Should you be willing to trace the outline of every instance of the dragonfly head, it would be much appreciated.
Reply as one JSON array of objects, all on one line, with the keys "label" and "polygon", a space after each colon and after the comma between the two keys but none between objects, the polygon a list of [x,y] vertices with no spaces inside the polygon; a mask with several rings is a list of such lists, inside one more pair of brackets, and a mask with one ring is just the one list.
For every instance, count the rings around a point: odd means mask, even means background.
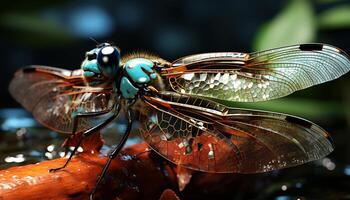
[{"label": "dragonfly head", "polygon": [[120,50],[116,47],[108,43],[102,43],[97,46],[97,47],[86,53],[86,57],[82,64],[82,67],[85,72],[84,74],[87,76],[92,76],[96,74],[100,74],[105,77],[109,79],[111,79],[115,77],[120,67]]}]

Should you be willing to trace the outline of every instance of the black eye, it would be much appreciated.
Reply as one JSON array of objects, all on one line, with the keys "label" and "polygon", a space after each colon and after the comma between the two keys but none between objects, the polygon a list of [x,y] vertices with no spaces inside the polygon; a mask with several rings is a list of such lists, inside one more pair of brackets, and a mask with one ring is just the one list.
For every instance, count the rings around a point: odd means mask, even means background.
[{"label": "black eye", "polygon": [[105,46],[107,47],[103,47],[99,52],[97,56],[97,60],[98,64],[102,67],[115,67],[119,65],[120,55],[119,50],[111,46]]},{"label": "black eye", "polygon": [[97,57],[95,53],[91,54],[87,54],[87,59],[90,61],[94,59],[96,59],[96,57]]},{"label": "black eye", "polygon": [[105,46],[100,49],[97,55],[97,60],[98,66],[102,73],[105,77],[113,77],[116,75],[118,68],[119,70],[120,57],[120,53],[118,49],[112,46]]}]

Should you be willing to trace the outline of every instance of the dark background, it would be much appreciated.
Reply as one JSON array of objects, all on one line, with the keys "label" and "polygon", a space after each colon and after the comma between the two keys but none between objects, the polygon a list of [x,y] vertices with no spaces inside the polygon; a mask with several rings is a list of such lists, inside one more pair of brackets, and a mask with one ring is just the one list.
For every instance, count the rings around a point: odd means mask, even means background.
[{"label": "dark background", "polygon": [[[123,54],[135,51],[146,51],[154,53],[167,60],[171,61],[182,56],[202,52],[229,51],[249,52],[277,46],[306,42],[320,42],[332,44],[350,52],[350,15],[343,23],[335,21],[335,25],[322,26],[322,17],[331,10],[349,7],[349,1],[330,0],[308,1],[299,0],[287,1],[266,0],[262,1],[238,1],[224,0],[220,1],[200,0],[169,0],[147,1],[124,0],[118,1],[84,1],[80,0],[70,1],[15,1],[0,4],[0,27],[1,63],[0,72],[2,76],[0,84],[1,97],[0,107],[13,107],[18,106],[9,95],[7,88],[9,82],[15,70],[26,65],[39,64],[67,68],[78,68],[86,51],[94,47],[95,43],[88,38],[92,37],[100,42],[112,41],[121,48]],[[313,25],[302,22],[309,20],[304,18],[305,12],[312,12]],[[312,36],[295,36],[297,30],[305,31],[305,35],[312,31]],[[268,32],[269,37],[264,36],[266,27],[270,23],[275,23]],[[282,18],[279,23],[274,22],[277,18]],[[331,83],[335,88],[338,83]],[[287,27],[290,31],[283,33]],[[329,93],[334,88],[330,86]],[[323,94],[320,98],[327,98]]]},{"label": "dark background", "polygon": [[[0,2],[0,108],[21,107],[9,95],[7,87],[15,71],[21,67],[34,64],[39,64],[71,69],[78,68],[83,60],[85,52],[95,47],[95,43],[89,38],[91,37],[100,42],[110,41],[119,46],[123,54],[138,51],[152,52],[169,61],[194,53],[224,51],[251,52],[285,45],[309,42],[318,42],[332,44],[350,53],[350,1],[338,0],[291,0],[287,1],[265,0],[243,1],[223,0],[219,1],[201,0],[164,0],[144,1],[140,0],[98,1],[94,0],[54,1],[14,1]],[[308,119],[320,125],[331,133],[335,143],[335,152],[327,159],[336,166],[330,168],[324,160],[317,163],[327,173],[313,174],[300,168],[300,173],[289,175],[290,181],[300,176],[319,177],[317,183],[311,182],[311,193],[314,187],[325,192],[327,187],[332,195],[342,188],[338,186],[345,180],[345,185],[349,186],[350,166],[349,132],[350,128],[350,72],[339,79],[298,92],[284,98],[263,103],[239,105],[292,114]],[[335,184],[319,185],[321,181],[330,181]],[[350,197],[347,191],[345,197]],[[328,172],[332,172],[331,179]]]}]

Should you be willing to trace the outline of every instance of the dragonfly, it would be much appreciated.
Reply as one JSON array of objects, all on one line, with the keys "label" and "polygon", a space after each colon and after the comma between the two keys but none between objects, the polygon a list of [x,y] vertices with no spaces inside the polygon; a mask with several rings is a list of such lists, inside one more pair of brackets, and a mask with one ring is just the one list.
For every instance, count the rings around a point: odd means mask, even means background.
[{"label": "dragonfly", "polygon": [[90,196],[91,200],[112,161],[116,157],[128,138],[134,121],[141,121],[140,134],[153,150],[168,160],[182,167],[206,172],[227,173],[258,173],[295,166],[324,157],[334,150],[330,134],[319,126],[307,120],[287,114],[231,107],[221,104],[219,100],[234,102],[257,102],[280,98],[302,89],[338,78],[350,70],[350,58],[343,50],[330,45],[317,43],[293,45],[252,53],[229,52],[205,53],[186,56],[171,62],[150,54],[134,53],[121,57],[120,49],[111,43],[102,43],[86,53],[80,69],[72,70],[36,65],[23,68],[17,71],[9,86],[9,90],[13,97],[43,125],[55,131],[69,135],[82,134],[64,166],[49,170],[53,172],[65,168],[85,138],[97,132],[116,119],[123,112],[127,120],[126,128],[118,145],[109,152],[107,161]]}]

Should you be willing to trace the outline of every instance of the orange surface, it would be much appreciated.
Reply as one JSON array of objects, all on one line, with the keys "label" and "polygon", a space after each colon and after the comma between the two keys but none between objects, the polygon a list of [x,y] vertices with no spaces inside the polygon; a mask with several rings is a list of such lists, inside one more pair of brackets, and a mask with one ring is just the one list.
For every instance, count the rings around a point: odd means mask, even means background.
[{"label": "orange surface", "polygon": [[[169,199],[179,199],[185,193],[184,199],[192,199],[192,195],[200,194],[203,189],[203,191],[222,192],[241,181],[234,175],[205,173],[201,173],[179,167],[163,159],[162,157],[151,151],[146,143],[141,143],[132,146],[125,149],[114,159],[104,180],[99,188],[95,199],[112,200],[119,199],[160,199],[164,200]],[[46,199],[59,200],[83,200],[88,199],[90,193],[95,185],[96,180],[106,161],[106,157],[92,152],[93,148],[88,151],[75,156],[66,168],[60,171],[53,173],[48,172],[49,169],[62,166],[66,160],[66,158],[51,160],[19,167],[14,167],[0,171],[0,199],[9,200],[19,200],[23,199],[28,200]]]},{"label": "orange surface", "polygon": [[[23,199],[29,200],[40,199],[87,199],[96,182],[97,177],[106,161],[106,157],[97,154],[84,153],[75,156],[66,168],[60,171],[53,173],[47,172],[51,168],[59,167],[64,164],[66,158],[62,158],[19,167],[15,167],[5,170],[0,171],[0,199],[12,200]],[[137,199],[144,196],[159,198],[164,188],[164,181],[168,179],[171,182],[176,180],[171,168],[163,169],[167,171],[168,177],[164,177],[164,172],[156,163],[163,163],[151,159],[147,145],[143,143],[135,145],[123,151],[117,158],[113,160],[104,184],[100,187],[99,192],[96,196],[103,194],[103,199],[113,199],[118,196],[123,199]],[[152,180],[153,184],[149,184],[149,180]]]}]

